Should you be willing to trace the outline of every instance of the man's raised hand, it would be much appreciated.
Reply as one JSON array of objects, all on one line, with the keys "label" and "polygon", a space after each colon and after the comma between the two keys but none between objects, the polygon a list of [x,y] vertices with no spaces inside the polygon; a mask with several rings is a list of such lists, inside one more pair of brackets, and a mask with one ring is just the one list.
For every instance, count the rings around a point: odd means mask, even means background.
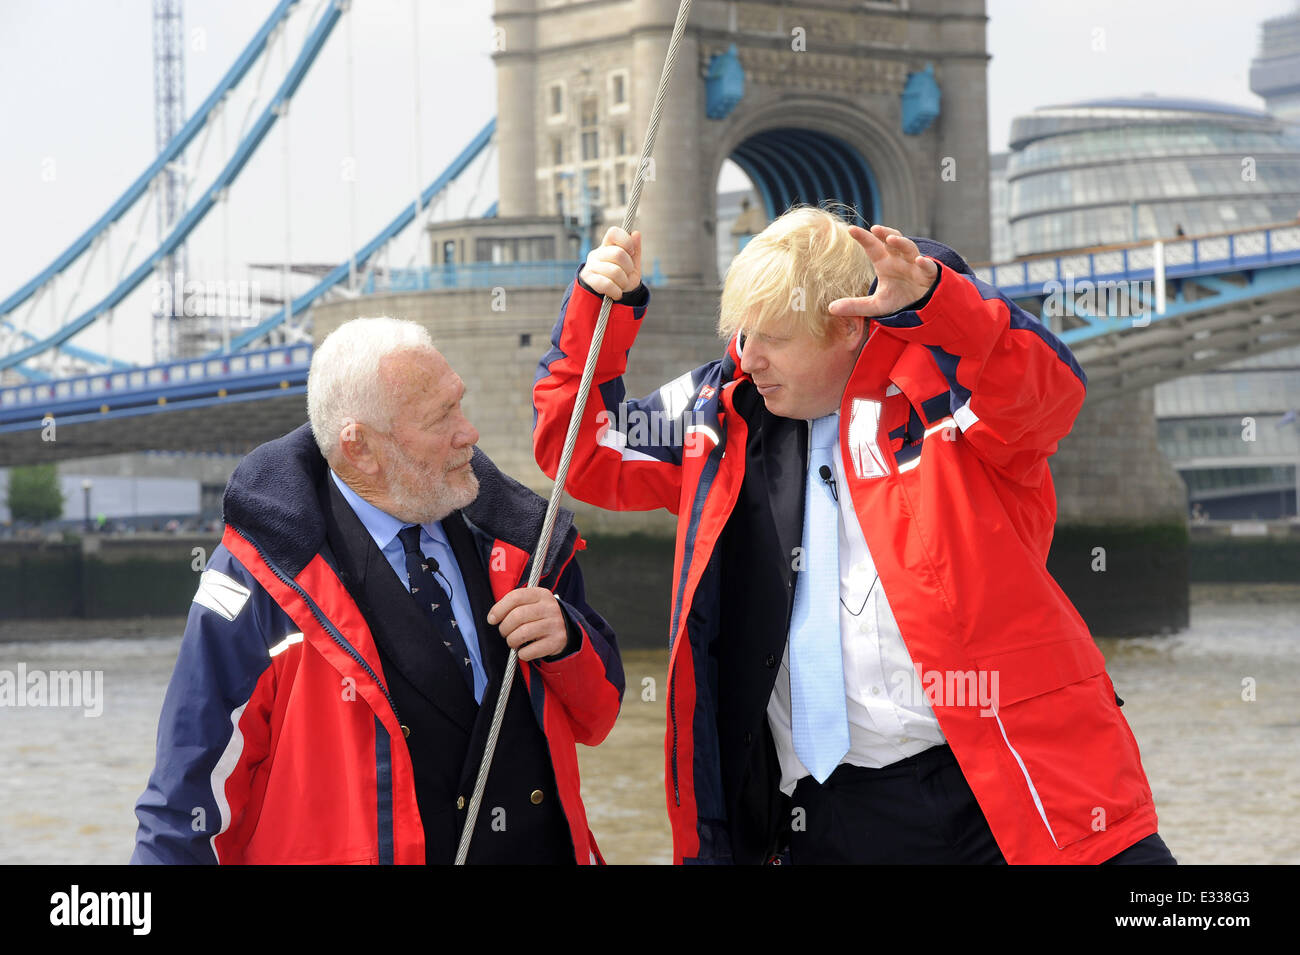
[{"label": "man's raised hand", "polygon": [[876,291],[867,297],[836,299],[829,306],[830,314],[840,316],[865,316],[871,318],[889,315],[902,310],[924,297],[933,285],[938,272],[938,265],[931,259],[921,255],[915,243],[896,230],[882,225],[875,225],[868,231],[856,226],[850,226],[850,233],[865,249],[877,273]]},{"label": "man's raised hand", "polygon": [[641,233],[635,230],[630,235],[616,225],[608,229],[600,246],[589,253],[584,267],[580,273],[580,278],[594,291],[617,301],[626,293],[635,290],[641,283]]}]

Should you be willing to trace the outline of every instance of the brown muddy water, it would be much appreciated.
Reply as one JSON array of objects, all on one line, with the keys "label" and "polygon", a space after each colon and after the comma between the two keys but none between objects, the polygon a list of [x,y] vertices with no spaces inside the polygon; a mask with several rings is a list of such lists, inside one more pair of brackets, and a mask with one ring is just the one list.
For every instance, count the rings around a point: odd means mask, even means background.
[{"label": "brown muddy water", "polygon": [[[1190,629],[1174,635],[1099,641],[1139,745],[1154,794],[1162,836],[1181,863],[1300,863],[1300,585],[1194,585]],[[150,636],[158,622],[0,624],[0,672],[75,670],[102,673],[102,694],[95,700],[94,679],[88,682],[79,706],[0,706],[0,863],[122,863],[130,857],[135,829],[133,807],[152,768],[157,717],[179,644],[174,623],[171,636]],[[619,721],[607,741],[595,750],[579,747],[584,795],[592,828],[608,863],[669,863],[671,853],[663,790],[663,740],[666,652],[637,650],[624,653],[627,689]]]}]

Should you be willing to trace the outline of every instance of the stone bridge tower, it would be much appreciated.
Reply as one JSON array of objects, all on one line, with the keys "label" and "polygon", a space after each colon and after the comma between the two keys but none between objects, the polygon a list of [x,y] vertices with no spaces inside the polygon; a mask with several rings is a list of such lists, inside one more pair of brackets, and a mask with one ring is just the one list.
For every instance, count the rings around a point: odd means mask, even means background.
[{"label": "stone bridge tower", "polygon": [[[646,271],[674,285],[716,285],[717,182],[723,164],[729,157],[751,177],[769,220],[793,203],[837,199],[853,205],[863,219],[942,239],[973,261],[986,260],[989,246],[985,18],[984,0],[809,0],[797,3],[762,0],[697,0],[678,56],[638,217],[644,235]],[[676,0],[497,0],[495,9],[500,187],[499,217],[586,216],[594,231],[621,222],[678,6]]]},{"label": "stone bridge tower", "polygon": [[[720,266],[743,240],[795,202],[842,201],[862,219],[942,240],[976,263],[989,256],[989,163],[987,137],[985,3],[973,0],[695,0],[669,91],[636,226],[642,230],[652,316],[639,336],[624,382],[636,397],[721,354],[715,330]],[[497,148],[499,199],[495,216],[430,225],[434,264],[444,284],[428,291],[380,295],[370,309],[423,321],[470,389],[465,408],[483,435],[479,444],[500,466],[544,494],[551,486],[532,459],[529,393],[575,259],[623,218],[678,7],[677,0],[495,0],[493,45],[498,87]],[[1097,633],[1144,632],[1187,623],[1187,545],[1180,482],[1156,447],[1153,410],[1149,400],[1122,411],[1088,406],[1052,463],[1060,503],[1050,568]],[[629,592],[666,594],[672,542],[664,540],[641,563],[626,541],[602,545],[591,577],[620,606]],[[661,512],[611,514],[569,500],[587,535],[671,534],[673,521]],[[725,221],[718,207],[719,172],[729,158],[749,176],[759,203]],[[346,302],[316,308],[318,339],[356,307]],[[1109,553],[1107,573],[1098,572],[1100,552]],[[638,612],[658,614],[653,602]]]}]

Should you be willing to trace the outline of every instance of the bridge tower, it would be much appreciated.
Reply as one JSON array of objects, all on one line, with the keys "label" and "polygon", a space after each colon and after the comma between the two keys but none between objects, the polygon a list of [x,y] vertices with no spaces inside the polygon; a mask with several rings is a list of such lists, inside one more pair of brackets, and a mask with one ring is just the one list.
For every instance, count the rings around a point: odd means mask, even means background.
[{"label": "bridge tower", "polygon": [[[628,394],[641,395],[721,353],[715,330],[719,288],[717,191],[721,168],[729,158],[747,173],[762,206],[748,231],[756,231],[795,202],[850,202],[863,220],[942,240],[976,263],[989,257],[989,174],[984,1],[980,0],[696,0],[673,75],[638,216],[654,318],[641,332],[625,378]],[[469,387],[465,407],[481,434],[480,445],[502,468],[544,494],[551,486],[532,459],[530,391],[571,268],[544,277],[547,260],[576,260],[623,216],[678,6],[677,0],[495,0],[493,46],[498,88],[497,145],[499,201],[493,217],[439,222],[429,226],[434,269],[444,287],[375,295],[362,314],[393,314],[422,322]],[[1050,568],[1097,633],[1143,632],[1187,624],[1185,492],[1156,445],[1150,392],[1121,408],[1088,407],[1051,468],[1062,500]],[[657,512],[611,514],[568,500],[587,535],[672,534],[672,518]],[[354,301],[319,305],[313,314],[316,341],[358,311]],[[669,559],[662,553],[628,575],[666,588]],[[625,566],[630,547],[619,543],[601,559],[611,567]],[[492,284],[451,282],[462,265]]]},{"label": "bridge tower", "polygon": [[[153,53],[154,75],[155,149],[160,155],[185,123],[183,0],[153,0]],[[180,170],[169,167],[159,177],[155,185],[159,240],[167,235],[184,212],[185,178]],[[154,317],[154,357],[158,362],[178,357],[193,357],[190,353],[176,354],[180,338],[176,324],[184,318],[173,315],[171,303],[176,300],[173,294],[158,297],[167,303]],[[185,282],[187,267],[186,250],[183,244],[162,262],[160,277],[168,289],[172,282]]]},{"label": "bridge tower", "polygon": [[[697,0],[679,54],[637,220],[644,237],[646,270],[673,284],[714,285],[718,280],[714,254],[718,173],[729,157],[751,177],[770,221],[790,204],[832,198],[851,202],[866,220],[941,239],[976,261],[988,258],[988,164],[986,98],[985,6],[983,0],[813,0],[796,4],[757,0]],[[501,218],[574,215],[585,202],[599,208],[597,231],[621,221],[678,6],[677,0],[619,0],[596,4],[566,0],[495,0]]]},{"label": "bridge tower", "polygon": [[1252,91],[1265,99],[1268,111],[1278,118],[1291,123],[1300,123],[1300,2],[1291,13],[1268,20],[1261,25],[1259,54],[1251,64],[1250,85]]}]

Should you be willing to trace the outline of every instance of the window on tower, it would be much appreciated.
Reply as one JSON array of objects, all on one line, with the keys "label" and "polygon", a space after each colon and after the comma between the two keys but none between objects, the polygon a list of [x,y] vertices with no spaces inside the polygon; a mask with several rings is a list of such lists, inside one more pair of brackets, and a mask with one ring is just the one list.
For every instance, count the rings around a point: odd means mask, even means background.
[{"label": "window on tower", "polygon": [[598,109],[597,100],[595,96],[583,98],[581,114],[581,131],[582,157],[584,161],[597,160],[599,155]]}]

